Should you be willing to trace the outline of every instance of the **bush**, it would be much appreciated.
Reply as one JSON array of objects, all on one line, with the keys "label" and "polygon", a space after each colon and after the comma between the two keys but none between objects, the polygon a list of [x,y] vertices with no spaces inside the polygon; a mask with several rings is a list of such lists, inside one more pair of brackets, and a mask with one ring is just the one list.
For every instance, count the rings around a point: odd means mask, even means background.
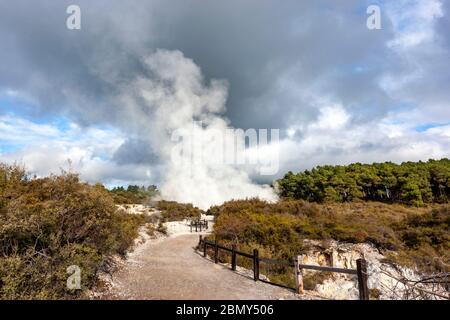
[{"label": "bush", "polygon": [[392,257],[393,260],[404,265],[415,266],[430,272],[441,271],[450,272],[450,258],[448,253],[450,252],[450,206],[443,206],[443,207],[431,210],[423,214],[414,214],[409,216],[395,226],[395,228],[405,247],[398,255]]},{"label": "bush", "polygon": [[159,194],[157,187],[153,185],[147,187],[143,186],[130,185],[126,189],[123,187],[116,187],[109,191],[108,191],[116,204],[146,204],[150,202],[153,198]]},{"label": "bush", "polygon": [[199,219],[204,212],[200,208],[195,207],[191,204],[185,204],[179,203],[172,201],[166,201],[162,200],[156,204],[156,208],[162,212],[161,216],[164,221],[180,221],[186,219]]},{"label": "bush", "polygon": [[167,235],[168,231],[166,226],[160,221],[158,224],[158,226],[156,230],[161,233],[165,235]]},{"label": "bush", "polygon": [[[398,254],[388,256],[393,260],[402,265],[414,266],[424,271],[449,271],[449,262],[450,236],[448,232],[450,228],[450,206],[443,206],[433,209],[406,207],[373,202],[360,202],[319,205],[300,200],[298,201],[291,200],[269,203],[255,199],[241,201],[229,201],[220,206],[212,207],[209,212],[215,214],[216,218],[213,235],[222,243],[229,247],[235,242],[241,251],[250,252],[255,248],[259,248],[261,257],[283,260],[289,263],[295,255],[306,252],[303,246],[303,239],[327,240],[332,239],[344,242],[359,243],[370,242],[385,253],[394,250]],[[283,279],[284,275],[282,269],[280,274],[274,274],[270,279]]]},{"label": "bush", "polygon": [[[107,258],[114,254],[124,254],[138,234],[138,226],[143,223],[143,216],[130,215],[117,211],[112,199],[104,189],[98,186],[93,186],[80,182],[77,175],[68,173],[41,179],[28,179],[24,170],[14,166],[0,165],[0,257],[0,299],[51,299],[83,297],[87,290],[95,284],[97,272],[106,266]],[[73,291],[66,288],[67,277],[66,270],[69,265],[78,265],[82,272],[82,290]]]}]

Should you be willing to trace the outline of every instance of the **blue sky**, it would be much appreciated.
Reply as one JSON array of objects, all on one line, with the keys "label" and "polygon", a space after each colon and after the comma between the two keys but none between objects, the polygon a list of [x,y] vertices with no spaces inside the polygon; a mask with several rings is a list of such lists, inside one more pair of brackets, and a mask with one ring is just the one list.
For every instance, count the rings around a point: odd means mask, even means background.
[{"label": "blue sky", "polygon": [[418,132],[424,132],[430,129],[436,128],[449,126],[450,124],[450,123],[439,124],[435,123],[426,123],[428,124],[423,124],[415,127]]}]

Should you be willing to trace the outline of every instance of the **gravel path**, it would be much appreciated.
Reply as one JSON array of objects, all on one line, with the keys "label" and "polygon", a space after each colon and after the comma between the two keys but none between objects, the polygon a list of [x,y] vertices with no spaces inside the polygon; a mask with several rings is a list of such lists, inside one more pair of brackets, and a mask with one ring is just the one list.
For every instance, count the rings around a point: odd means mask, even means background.
[{"label": "gravel path", "polygon": [[223,266],[215,264],[204,258],[193,249],[198,242],[198,234],[180,234],[156,241],[149,241],[141,245],[130,257],[122,268],[114,274],[111,288],[105,299],[175,299],[202,300],[228,299],[232,300],[253,299],[263,300],[268,299],[298,299],[297,295],[288,290],[260,282],[256,282],[245,276],[233,272]]}]

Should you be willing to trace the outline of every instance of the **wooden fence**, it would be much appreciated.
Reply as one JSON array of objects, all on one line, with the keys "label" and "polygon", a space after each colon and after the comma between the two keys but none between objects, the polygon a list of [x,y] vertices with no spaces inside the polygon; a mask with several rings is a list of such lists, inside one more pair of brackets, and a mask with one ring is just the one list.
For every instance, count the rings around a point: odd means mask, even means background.
[{"label": "wooden fence", "polygon": [[236,245],[233,244],[231,248],[228,248],[221,245],[217,241],[213,242],[207,241],[200,234],[198,247],[202,249],[205,258],[207,255],[207,250],[208,246],[214,249],[214,262],[218,263],[219,250],[231,253],[231,269],[235,272],[237,257],[239,255],[253,260],[253,275],[254,281],[260,281],[279,286],[281,285],[260,279],[260,262],[288,265],[294,267],[295,278],[296,282],[296,293],[303,294],[303,277],[302,270],[305,269],[327,272],[332,272],[356,275],[358,279],[359,296],[360,300],[369,300],[369,292],[367,284],[367,262],[363,259],[359,259],[356,261],[357,265],[357,269],[348,269],[300,264],[301,256],[297,256],[294,260],[294,264],[290,264],[284,261],[259,257],[259,253],[257,249],[254,249],[252,254],[247,253],[236,250]]},{"label": "wooden fence", "polygon": [[259,273],[259,254],[257,249],[253,249],[253,254],[244,253],[236,250],[236,245],[232,245],[232,248],[228,248],[221,245],[219,245],[217,241],[211,242],[204,240],[200,234],[199,239],[199,248],[202,248],[204,257],[206,257],[207,253],[207,248],[208,246],[214,249],[214,262],[218,264],[218,258],[219,250],[222,250],[231,253],[231,269],[236,272],[237,260],[237,256],[239,255],[253,260],[253,264],[254,280],[256,281],[260,280]]},{"label": "wooden fence", "polygon": [[302,271],[303,269],[316,270],[326,272],[331,272],[347,274],[356,275],[358,280],[359,296],[360,300],[369,300],[369,292],[367,284],[367,264],[366,260],[362,259],[356,259],[357,269],[350,269],[330,267],[310,265],[307,265],[299,263],[301,260],[301,255],[294,259],[295,265],[294,269],[296,277],[296,282],[297,292],[302,295],[303,291],[303,276]]},{"label": "wooden fence", "polygon": [[202,228],[203,230],[207,230],[209,226],[208,225],[208,221],[205,219],[201,220],[191,220],[189,225],[190,227],[190,232],[194,232],[193,231],[195,228],[195,232],[202,232]]}]

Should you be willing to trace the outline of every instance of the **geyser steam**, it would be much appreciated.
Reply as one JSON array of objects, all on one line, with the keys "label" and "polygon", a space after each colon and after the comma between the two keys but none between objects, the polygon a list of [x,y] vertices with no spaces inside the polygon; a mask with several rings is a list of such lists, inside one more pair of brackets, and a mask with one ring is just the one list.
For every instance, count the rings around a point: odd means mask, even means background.
[{"label": "geyser steam", "polygon": [[179,51],[158,50],[145,59],[145,67],[149,77],[141,77],[126,85],[119,97],[129,118],[132,112],[132,121],[139,127],[138,132],[147,141],[159,160],[160,166],[160,189],[164,199],[191,203],[205,209],[212,205],[221,203],[227,200],[254,197],[273,201],[277,198],[271,187],[253,184],[246,171],[232,164],[215,160],[215,142],[208,139],[189,139],[195,150],[201,150],[205,156],[200,161],[193,159],[183,165],[173,159],[174,148],[178,147],[179,141],[173,138],[174,132],[183,133],[195,132],[196,137],[214,136],[213,132],[224,132],[230,128],[227,121],[223,116],[228,89],[226,81],[212,80],[209,84],[205,83],[199,67]]}]

